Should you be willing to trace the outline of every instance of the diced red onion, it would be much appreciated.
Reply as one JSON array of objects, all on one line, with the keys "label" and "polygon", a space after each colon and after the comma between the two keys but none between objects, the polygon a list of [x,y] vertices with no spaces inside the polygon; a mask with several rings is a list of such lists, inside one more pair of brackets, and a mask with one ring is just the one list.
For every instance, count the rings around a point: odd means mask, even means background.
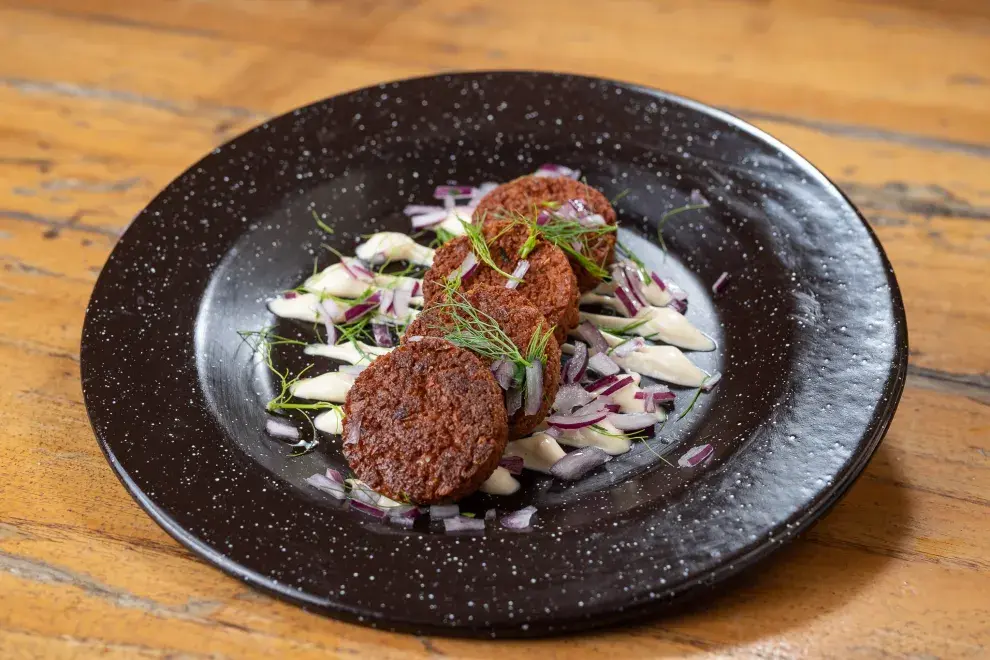
[{"label": "diced red onion", "polygon": [[343,364],[338,367],[338,372],[350,375],[357,376],[370,366],[366,364],[355,365]]},{"label": "diced red onion", "polygon": [[454,198],[471,198],[474,193],[474,188],[470,186],[456,185],[440,185],[435,188],[434,195],[435,199]]},{"label": "diced red onion", "polygon": [[582,406],[595,399],[595,396],[587,391],[579,385],[574,383],[570,383],[561,386],[558,391],[553,404],[553,409],[565,414],[570,413],[575,407]]},{"label": "diced red onion", "polygon": [[503,456],[498,464],[514,475],[520,475],[524,466],[524,459],[519,456]]},{"label": "diced red onion", "polygon": [[485,520],[481,519],[462,516],[458,516],[444,519],[445,533],[468,532],[474,533],[479,532],[484,532],[485,526]]},{"label": "diced red onion", "polygon": [[634,383],[635,382],[632,376],[627,375],[619,378],[613,383],[607,386],[600,394],[602,396],[607,396],[616,392]]},{"label": "diced red onion", "polygon": [[403,319],[408,315],[411,301],[413,294],[408,291],[401,289],[399,289],[394,291],[392,304],[393,310],[393,314],[396,318]]},{"label": "diced red onion", "polygon": [[460,512],[458,504],[452,504],[450,505],[431,505],[429,508],[429,514],[432,519],[445,519],[458,516]]},{"label": "diced red onion", "polygon": [[598,413],[607,414],[614,411],[610,410],[612,405],[610,397],[601,397],[596,399],[568,414],[572,417],[581,417]]},{"label": "diced red onion", "polygon": [[576,179],[580,178],[580,171],[576,170],[560,165],[547,163],[540,166],[535,173],[536,176],[565,177]]},{"label": "diced red onion", "polygon": [[603,410],[610,413],[616,413],[620,411],[620,405],[613,403],[607,403],[603,406]]},{"label": "diced red onion", "polygon": [[603,389],[609,385],[610,385],[618,380],[618,375],[613,374],[598,379],[590,384],[585,386],[585,389],[590,392],[595,392],[600,389]]},{"label": "diced red onion", "polygon": [[569,453],[557,461],[549,470],[551,475],[564,480],[575,480],[579,479],[592,470],[611,460],[611,456],[599,447],[583,447],[575,451]]},{"label": "diced red onion", "polygon": [[[652,385],[647,385],[642,387],[642,393],[648,393],[653,395],[665,393],[669,393],[671,391],[669,387],[661,384],[656,384]],[[639,393],[637,393],[637,398],[640,398]]]},{"label": "diced red onion", "polygon": [[350,507],[379,519],[384,518],[386,514],[385,510],[375,505],[367,503],[363,501],[352,499],[350,502]]},{"label": "diced red onion", "polygon": [[343,483],[338,483],[322,474],[317,473],[312,475],[305,480],[308,484],[338,499],[345,499],[346,495]]},{"label": "diced red onion", "polygon": [[565,365],[562,374],[564,383],[578,383],[584,375],[587,367],[589,357],[588,346],[582,342],[574,342],[574,352]]},{"label": "diced red onion", "polygon": [[373,275],[359,260],[355,259],[342,258],[340,262],[346,273],[353,279],[361,281],[364,281],[372,277]]},{"label": "diced red onion", "polygon": [[552,219],[552,215],[550,211],[543,209],[537,215],[536,220],[536,225],[541,226],[548,224]]},{"label": "diced red onion", "polygon": [[496,509],[492,508],[493,509],[489,509],[485,512],[484,519],[487,520],[495,520],[497,513]]},{"label": "diced red onion", "polygon": [[579,224],[588,227],[595,227],[607,224],[603,216],[601,214],[594,214],[581,215],[578,219]]},{"label": "diced red onion", "polygon": [[293,291],[288,291],[283,294],[282,298],[289,300],[296,298],[298,296],[297,292]]},{"label": "diced red onion", "polygon": [[678,465],[682,467],[694,467],[702,463],[712,455],[714,449],[711,444],[705,444],[694,447],[681,456],[678,460]]},{"label": "diced red onion", "polygon": [[651,278],[661,291],[666,291],[668,288],[665,282],[664,282],[655,271],[650,273]]},{"label": "diced red onion", "polygon": [[478,261],[476,256],[473,251],[469,251],[457,269],[450,273],[447,277],[447,281],[452,281],[459,277],[463,279],[471,275],[478,266]]},{"label": "diced red onion", "polygon": [[620,344],[613,349],[612,354],[617,357],[625,357],[645,346],[645,340],[641,337],[634,337]]},{"label": "diced red onion", "polygon": [[686,302],[688,299],[688,293],[671,281],[668,285],[668,289],[671,296],[676,300]]},{"label": "diced red onion", "polygon": [[349,323],[372,310],[378,307],[381,297],[381,292],[377,291],[362,302],[347,309],[344,314],[344,321]]},{"label": "diced red onion", "polygon": [[649,413],[655,413],[657,409],[657,402],[652,396],[648,396],[643,399],[644,412]]},{"label": "diced red onion", "polygon": [[635,265],[628,261],[622,261],[621,264],[626,273],[626,278],[630,289],[633,294],[636,301],[640,307],[645,307],[649,303],[646,299],[642,281],[639,270]]},{"label": "diced red onion", "polygon": [[620,368],[605,352],[593,354],[589,359],[588,366],[591,370],[603,375],[612,375],[620,372]]},{"label": "diced red onion", "polygon": [[327,335],[326,340],[326,345],[335,345],[339,337],[337,327],[329,320],[325,322],[325,327]]},{"label": "diced red onion", "polygon": [[703,196],[699,190],[695,189],[691,191],[689,199],[689,203],[692,205],[701,205],[706,207],[710,206],[709,201]]},{"label": "diced red onion", "polygon": [[597,423],[605,419],[606,413],[601,411],[598,411],[579,416],[559,414],[551,415],[546,418],[547,423],[562,429],[571,430],[583,428]]},{"label": "diced red onion", "polygon": [[325,473],[327,478],[331,481],[342,486],[345,484],[345,481],[342,474],[337,470],[333,468],[328,468]]},{"label": "diced red onion", "polygon": [[389,314],[393,305],[394,294],[394,290],[388,288],[380,290],[379,310],[384,314]]},{"label": "diced red onion", "polygon": [[715,372],[714,374],[704,380],[701,387],[703,391],[711,391],[720,381],[723,375],[719,372]]},{"label": "diced red onion", "polygon": [[711,288],[713,294],[720,294],[721,290],[729,278],[728,272],[722,272],[721,274],[712,285]]},{"label": "diced red onion", "polygon": [[546,429],[543,432],[547,435],[554,438],[559,438],[564,433],[561,429],[551,426]]},{"label": "diced red onion", "polygon": [[393,347],[394,343],[389,329],[387,325],[376,323],[371,324],[371,325],[376,345],[380,347],[387,348]]},{"label": "diced red onion", "polygon": [[266,420],[266,430],[268,434],[274,437],[297,439],[300,437],[299,430],[294,426],[278,419],[270,418]]},{"label": "diced red onion", "polygon": [[413,284],[411,294],[414,297],[420,293],[421,287],[420,281],[416,280]]},{"label": "diced red onion", "polygon": [[330,297],[320,302],[319,308],[317,309],[318,315],[322,315],[325,324],[338,322],[344,320],[346,312]]},{"label": "diced red onion", "polygon": [[657,419],[655,415],[644,412],[644,413],[611,414],[605,419],[609,422],[617,429],[621,431],[629,431],[638,430],[649,427],[656,423]]},{"label": "diced red onion", "polygon": [[625,311],[625,315],[628,317],[634,317],[639,309],[637,303],[632,299],[632,295],[627,289],[617,285],[614,290],[615,296],[621,303]]},{"label": "diced red onion", "polygon": [[543,393],[543,363],[536,359],[533,363],[525,368],[525,380],[526,396],[524,410],[525,415],[534,415],[538,413],[542,405]]},{"label": "diced red onion", "polygon": [[656,404],[664,404],[673,402],[676,398],[674,393],[668,390],[667,391],[645,392],[647,391],[636,392],[634,398],[638,400],[642,400],[646,401],[651,400]]},{"label": "diced red onion", "polygon": [[575,331],[580,337],[586,341],[590,348],[591,356],[600,353],[607,352],[609,347],[607,342],[601,332],[589,321],[585,321],[578,325]]},{"label": "diced red onion", "polygon": [[425,338],[421,335],[416,335],[405,338],[405,341],[410,342],[416,342],[421,341]]},{"label": "diced red onion", "polygon": [[439,208],[431,212],[413,216],[410,220],[411,226],[415,229],[423,229],[431,227],[441,223],[448,217],[449,211],[444,208]]},{"label": "diced red onion", "polygon": [[456,208],[456,202],[454,197],[449,196],[443,198],[443,203],[445,209],[448,213],[452,211]]},{"label": "diced red onion", "polygon": [[419,507],[412,505],[399,505],[401,506],[389,507],[386,510],[388,518],[392,519],[403,518],[407,518],[413,520],[421,514]]},{"label": "diced red onion", "polygon": [[532,506],[528,506],[517,511],[507,514],[501,518],[500,525],[505,528],[516,531],[523,531],[531,528],[531,521],[532,517],[537,511],[536,507]]},{"label": "diced red onion", "polygon": [[507,280],[505,287],[511,289],[515,289],[520,284],[522,279],[529,270],[530,262],[524,259],[518,262],[512,273],[512,277]]},{"label": "diced red onion", "polygon": [[391,517],[387,519],[393,524],[406,529],[410,529],[414,527],[415,523],[415,519],[411,518],[401,517],[391,518]]},{"label": "diced red onion", "polygon": [[504,390],[509,390],[512,386],[514,378],[514,364],[504,359],[500,359],[491,365],[492,372],[500,386]]},{"label": "diced red onion", "polygon": [[687,309],[687,305],[685,301],[674,298],[673,297],[666,307],[669,307],[682,315],[686,313]]},{"label": "diced red onion", "polygon": [[513,387],[506,392],[506,402],[507,414],[510,418],[518,412],[522,406],[522,391],[520,387]]}]

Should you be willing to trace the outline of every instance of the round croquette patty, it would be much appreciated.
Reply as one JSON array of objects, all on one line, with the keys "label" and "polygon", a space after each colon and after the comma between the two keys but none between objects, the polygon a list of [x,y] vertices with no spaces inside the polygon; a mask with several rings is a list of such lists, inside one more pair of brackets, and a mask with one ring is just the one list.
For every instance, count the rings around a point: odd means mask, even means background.
[{"label": "round croquette patty", "polygon": [[[559,343],[563,341],[568,331],[577,325],[579,293],[576,278],[563,252],[552,244],[540,241],[526,258],[531,266],[516,289],[531,302],[555,328],[555,337]],[[528,229],[524,226],[507,222],[487,222],[483,229],[493,262],[504,272],[512,273],[518,262],[520,249],[529,237]],[[460,266],[472,248],[469,237],[461,236],[448,242],[436,250],[433,265],[424,276],[423,293],[427,305],[441,295],[446,278]],[[481,284],[504,288],[507,278],[482,262],[471,275],[462,279],[462,289],[469,290]]]},{"label": "round croquette patty", "polygon": [[[564,203],[574,199],[580,200],[594,213],[601,215],[608,225],[616,225],[616,213],[606,197],[595,188],[567,177],[540,177],[533,175],[521,177],[497,187],[482,198],[473,213],[474,222],[498,221],[508,215],[518,214],[529,217],[537,214],[543,202]],[[608,232],[595,237],[588,245],[585,254],[591,261],[606,268],[613,261],[616,238],[615,232]],[[571,257],[571,264],[577,277],[579,288],[583,291],[594,289],[601,281]]]},{"label": "round croquette patty", "polygon": [[[525,357],[534,332],[545,332],[549,325],[543,316],[522,294],[504,287],[481,285],[471,290],[465,297],[468,303],[493,320]],[[514,439],[528,436],[546,416],[557,394],[560,372],[560,347],[552,340],[547,346],[543,361],[543,392],[541,409],[535,414],[527,416],[521,408],[509,419],[509,438]],[[416,336],[443,337],[451,328],[451,311],[442,307],[432,306],[424,309],[406,329],[404,341]],[[492,361],[481,357],[489,366]]]},{"label": "round croquette patty", "polygon": [[377,359],[357,377],[347,396],[345,406],[343,452],[356,476],[374,490],[394,499],[419,504],[432,504],[460,498],[476,491],[497,467],[507,442],[507,422],[502,391],[487,365],[472,353],[437,338],[425,338],[420,341],[408,343]]}]

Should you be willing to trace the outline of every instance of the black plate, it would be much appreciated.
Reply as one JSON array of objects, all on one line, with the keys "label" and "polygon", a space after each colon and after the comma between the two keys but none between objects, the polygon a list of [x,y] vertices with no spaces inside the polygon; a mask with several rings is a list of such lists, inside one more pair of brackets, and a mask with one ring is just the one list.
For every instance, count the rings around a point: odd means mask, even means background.
[{"label": "black plate", "polygon": [[[141,506],[177,540],[232,575],[317,611],[382,628],[441,634],[525,636],[580,630],[641,616],[680,603],[761,559],[825,512],[863,469],[889,424],[903,387],[907,354],[906,317],[891,267],[866,223],[832,183],[789,148],[732,116],[694,102],[628,84],[565,75],[502,72],[448,75],[384,84],[322,101],[272,120],[217,149],[173,182],[140,214],[118,244],[98,281],[88,310],[82,341],[83,388],[94,429],[112,467]],[[235,332],[271,323],[264,299],[307,276],[326,236],[313,226],[312,207],[337,219],[333,243],[348,252],[359,235],[380,228],[406,229],[403,204],[427,201],[436,183],[504,180],[531,171],[544,161],[577,167],[610,197],[631,190],[618,204],[625,239],[664,274],[677,278],[691,293],[689,317],[720,342],[716,353],[694,356],[703,368],[721,370],[726,378],[682,421],[667,427],[668,445],[641,446],[570,489],[544,477],[526,476],[522,494],[506,501],[479,495],[467,506],[513,508],[532,502],[540,509],[535,529],[526,535],[490,527],[484,537],[446,536],[436,529],[397,530],[341,506],[302,483],[304,477],[342,460],[332,440],[302,458],[263,434],[263,404],[272,394],[272,381]],[[695,187],[711,200],[712,208],[678,216],[665,230],[668,257],[655,246],[655,223],[662,210],[680,205]],[[714,458],[698,468],[672,468],[655,458],[654,448],[675,457],[701,442],[715,445]],[[724,294],[713,299],[709,286],[723,270],[732,275]]]}]

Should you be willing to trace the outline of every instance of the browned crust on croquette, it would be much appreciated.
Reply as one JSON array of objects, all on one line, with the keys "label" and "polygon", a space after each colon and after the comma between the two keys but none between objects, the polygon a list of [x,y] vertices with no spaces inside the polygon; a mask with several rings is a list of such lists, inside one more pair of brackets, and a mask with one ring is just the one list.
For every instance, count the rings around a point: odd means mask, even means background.
[{"label": "browned crust on croquette", "polygon": [[507,442],[507,421],[502,392],[487,365],[472,353],[435,338],[425,338],[420,341],[408,343],[377,359],[357,377],[346,398],[343,443],[343,452],[356,476],[374,490],[393,499],[421,504],[432,504],[458,499],[476,491],[497,467]]},{"label": "browned crust on croquette", "polygon": [[[497,324],[524,356],[534,333],[538,331],[545,332],[550,325],[543,316],[522,294],[504,287],[481,285],[471,290],[466,296],[467,302],[489,317]],[[541,408],[536,414],[528,415],[521,409],[509,418],[509,438],[514,439],[528,436],[547,415],[558,391],[560,371],[560,349],[556,342],[550,341],[547,347],[543,371],[543,392]],[[416,336],[443,337],[450,329],[450,311],[434,306],[427,306],[407,328],[403,341]],[[492,361],[481,357],[483,361],[490,365]]]},{"label": "browned crust on croquette", "polygon": [[[497,187],[482,198],[472,216],[475,223],[502,219],[508,215],[518,214],[529,217],[538,213],[541,203],[548,202],[564,203],[575,198],[583,201],[591,211],[602,216],[609,225],[616,225],[616,213],[606,197],[596,189],[581,182],[565,177],[539,177],[530,175],[521,177]],[[600,235],[591,242],[586,256],[595,263],[607,267],[613,261],[616,238],[615,231]],[[577,277],[580,291],[588,291],[594,288],[601,282],[576,261],[571,259],[571,264]]]},{"label": "browned crust on croquette", "polygon": [[[531,302],[555,328],[555,337],[559,343],[563,341],[568,331],[577,325],[579,292],[576,278],[564,253],[554,245],[540,241],[526,258],[531,266],[516,290]],[[493,261],[506,273],[512,273],[519,260],[519,252],[529,235],[526,227],[508,222],[488,222],[483,229]],[[427,305],[441,294],[446,277],[458,269],[471,249],[470,239],[458,236],[435,251],[433,265],[424,277],[423,288]],[[462,286],[466,291],[481,285],[504,287],[507,278],[482,262],[469,277],[464,278]]]}]

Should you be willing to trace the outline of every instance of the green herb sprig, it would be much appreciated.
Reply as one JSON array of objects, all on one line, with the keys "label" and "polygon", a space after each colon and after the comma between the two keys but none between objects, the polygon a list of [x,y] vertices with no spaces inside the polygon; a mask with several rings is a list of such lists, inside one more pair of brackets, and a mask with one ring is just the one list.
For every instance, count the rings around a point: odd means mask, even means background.
[{"label": "green herb sprig", "polygon": [[490,253],[489,242],[494,242],[510,228],[508,226],[490,240],[487,240],[484,234],[481,222],[477,225],[461,220],[460,221],[471,244],[471,248],[480,261],[500,274],[510,280],[521,283],[521,279],[503,271],[495,262]]}]

